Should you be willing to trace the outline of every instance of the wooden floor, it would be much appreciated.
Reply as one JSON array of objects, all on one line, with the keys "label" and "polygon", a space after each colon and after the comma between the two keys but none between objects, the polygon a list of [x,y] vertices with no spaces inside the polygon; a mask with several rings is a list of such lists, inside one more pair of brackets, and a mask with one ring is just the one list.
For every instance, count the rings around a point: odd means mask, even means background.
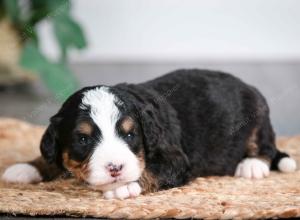
[{"label": "wooden floor", "polygon": [[[174,63],[104,63],[74,64],[71,66],[80,81],[81,86],[100,84],[106,84],[111,85],[122,82],[131,82],[135,83],[144,81],[158,76],[173,70],[181,68],[199,68],[220,70],[229,72],[241,78],[248,83],[257,86],[266,97],[271,107],[271,116],[275,130],[280,135],[292,135],[300,133],[300,61],[298,62],[255,62],[233,63],[223,62],[218,63],[212,62]],[[48,124],[48,118],[56,112],[60,105],[49,94],[42,83],[38,82],[32,87],[7,88],[0,91],[0,99],[1,103],[0,110],[0,116],[4,116],[15,117],[39,124]]]}]

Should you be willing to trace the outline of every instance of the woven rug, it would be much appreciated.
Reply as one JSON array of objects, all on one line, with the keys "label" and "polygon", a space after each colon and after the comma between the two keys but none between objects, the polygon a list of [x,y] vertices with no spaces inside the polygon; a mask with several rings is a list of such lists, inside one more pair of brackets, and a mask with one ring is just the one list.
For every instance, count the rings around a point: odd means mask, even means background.
[{"label": "woven rug", "polygon": [[[23,185],[0,182],[0,213],[34,215],[54,215],[79,216],[140,219],[145,218],[195,218],[210,219],[277,218],[284,218],[300,216],[300,170],[295,173],[287,174],[272,172],[270,177],[262,180],[249,180],[230,177],[219,177],[199,178],[188,185],[182,187],[140,196],[136,198],[123,200],[107,200],[103,199],[101,192],[91,189],[73,179],[65,180],[58,180],[53,182]],[[0,175],[8,165],[33,159],[39,154],[39,141],[45,128],[12,119],[0,118]],[[288,138],[279,138],[278,146],[289,153],[300,162],[300,137],[292,137]]]}]

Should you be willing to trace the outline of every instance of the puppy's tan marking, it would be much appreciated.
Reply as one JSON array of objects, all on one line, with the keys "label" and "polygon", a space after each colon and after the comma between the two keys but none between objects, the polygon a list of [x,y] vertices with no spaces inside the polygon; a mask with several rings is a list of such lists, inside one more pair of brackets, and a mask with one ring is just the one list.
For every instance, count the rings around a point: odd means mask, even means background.
[{"label": "puppy's tan marking", "polygon": [[92,136],[93,129],[92,125],[90,123],[86,122],[81,122],[78,127],[78,130],[79,132],[90,136],[91,134]]},{"label": "puppy's tan marking", "polygon": [[139,163],[140,169],[143,170],[145,169],[145,161],[144,150],[141,150],[137,155],[137,156]]},{"label": "puppy's tan marking", "polygon": [[76,161],[69,158],[69,155],[67,151],[66,150],[63,154],[63,163],[66,169],[70,171],[75,177],[81,180],[85,180],[87,177],[89,173],[88,164],[88,159],[82,162]]},{"label": "puppy's tan marking", "polygon": [[257,143],[257,128],[254,128],[251,134],[248,139],[247,143],[246,144],[247,155],[250,157],[254,157],[258,156],[259,150]]},{"label": "puppy's tan marking", "polygon": [[155,192],[159,190],[159,185],[157,180],[151,172],[146,169],[145,169],[142,174],[139,180],[139,183],[142,189],[142,193],[148,193]]},{"label": "puppy's tan marking", "polygon": [[142,193],[147,193],[154,192],[158,191],[159,187],[158,181],[157,180],[152,173],[145,169],[145,162],[144,151],[142,151],[138,154],[138,158],[141,171],[142,169],[142,174],[138,182],[139,182],[140,185],[142,189]]},{"label": "puppy's tan marking", "polygon": [[131,117],[127,117],[122,121],[121,125],[121,129],[126,133],[127,133],[133,130],[134,126],[134,121]]},{"label": "puppy's tan marking", "polygon": [[270,158],[266,157],[268,156],[259,155],[259,146],[257,144],[257,135],[258,129],[256,128],[254,128],[251,134],[248,139],[247,146],[246,144],[247,150],[247,156],[251,157],[255,157],[261,160],[262,160],[270,166],[271,162]]},{"label": "puppy's tan marking", "polygon": [[29,163],[38,169],[43,178],[43,180],[48,181],[53,179],[57,177],[63,173],[62,170],[57,167],[56,164],[50,164],[46,162],[44,158],[41,156],[30,162]]}]

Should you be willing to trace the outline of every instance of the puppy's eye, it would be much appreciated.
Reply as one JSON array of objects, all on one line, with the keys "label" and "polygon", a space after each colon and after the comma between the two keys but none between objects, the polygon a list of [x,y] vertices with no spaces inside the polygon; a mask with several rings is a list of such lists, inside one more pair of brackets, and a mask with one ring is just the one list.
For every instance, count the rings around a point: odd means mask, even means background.
[{"label": "puppy's eye", "polygon": [[132,132],[128,132],[130,133],[125,134],[125,139],[128,140],[133,140],[135,136],[136,135]]},{"label": "puppy's eye", "polygon": [[80,135],[78,141],[80,145],[85,145],[89,144],[90,140],[90,138],[88,136],[84,135]]}]

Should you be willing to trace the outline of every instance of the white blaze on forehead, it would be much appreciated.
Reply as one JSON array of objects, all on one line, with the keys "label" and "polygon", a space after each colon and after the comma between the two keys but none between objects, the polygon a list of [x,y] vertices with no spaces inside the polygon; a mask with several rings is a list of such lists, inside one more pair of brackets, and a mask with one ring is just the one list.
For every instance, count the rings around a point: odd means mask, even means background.
[{"label": "white blaze on forehead", "polygon": [[120,118],[121,114],[118,108],[117,104],[123,104],[115,95],[110,92],[108,87],[99,87],[85,92],[82,100],[82,104],[81,108],[85,110],[88,105],[90,108],[90,115],[95,124],[97,125],[101,132],[102,136],[101,140],[96,147],[90,159],[89,166],[91,172],[89,177],[87,180],[90,184],[97,185],[103,185],[112,182],[113,179],[110,174],[106,169],[107,164],[111,163],[125,166],[122,170],[121,181],[128,182],[137,180],[141,173],[138,160],[125,141],[118,136],[116,129],[116,124]]},{"label": "white blaze on forehead", "polygon": [[85,109],[85,106],[90,106],[91,112],[90,111],[91,117],[101,130],[103,136],[107,135],[111,135],[112,133],[113,132],[110,132],[115,130],[115,125],[119,118],[120,114],[118,107],[117,108],[116,103],[123,103],[119,100],[118,100],[116,96],[109,92],[109,88],[102,86],[103,87],[98,87],[92,90],[85,92],[82,101],[83,106],[81,106],[81,108]]}]

